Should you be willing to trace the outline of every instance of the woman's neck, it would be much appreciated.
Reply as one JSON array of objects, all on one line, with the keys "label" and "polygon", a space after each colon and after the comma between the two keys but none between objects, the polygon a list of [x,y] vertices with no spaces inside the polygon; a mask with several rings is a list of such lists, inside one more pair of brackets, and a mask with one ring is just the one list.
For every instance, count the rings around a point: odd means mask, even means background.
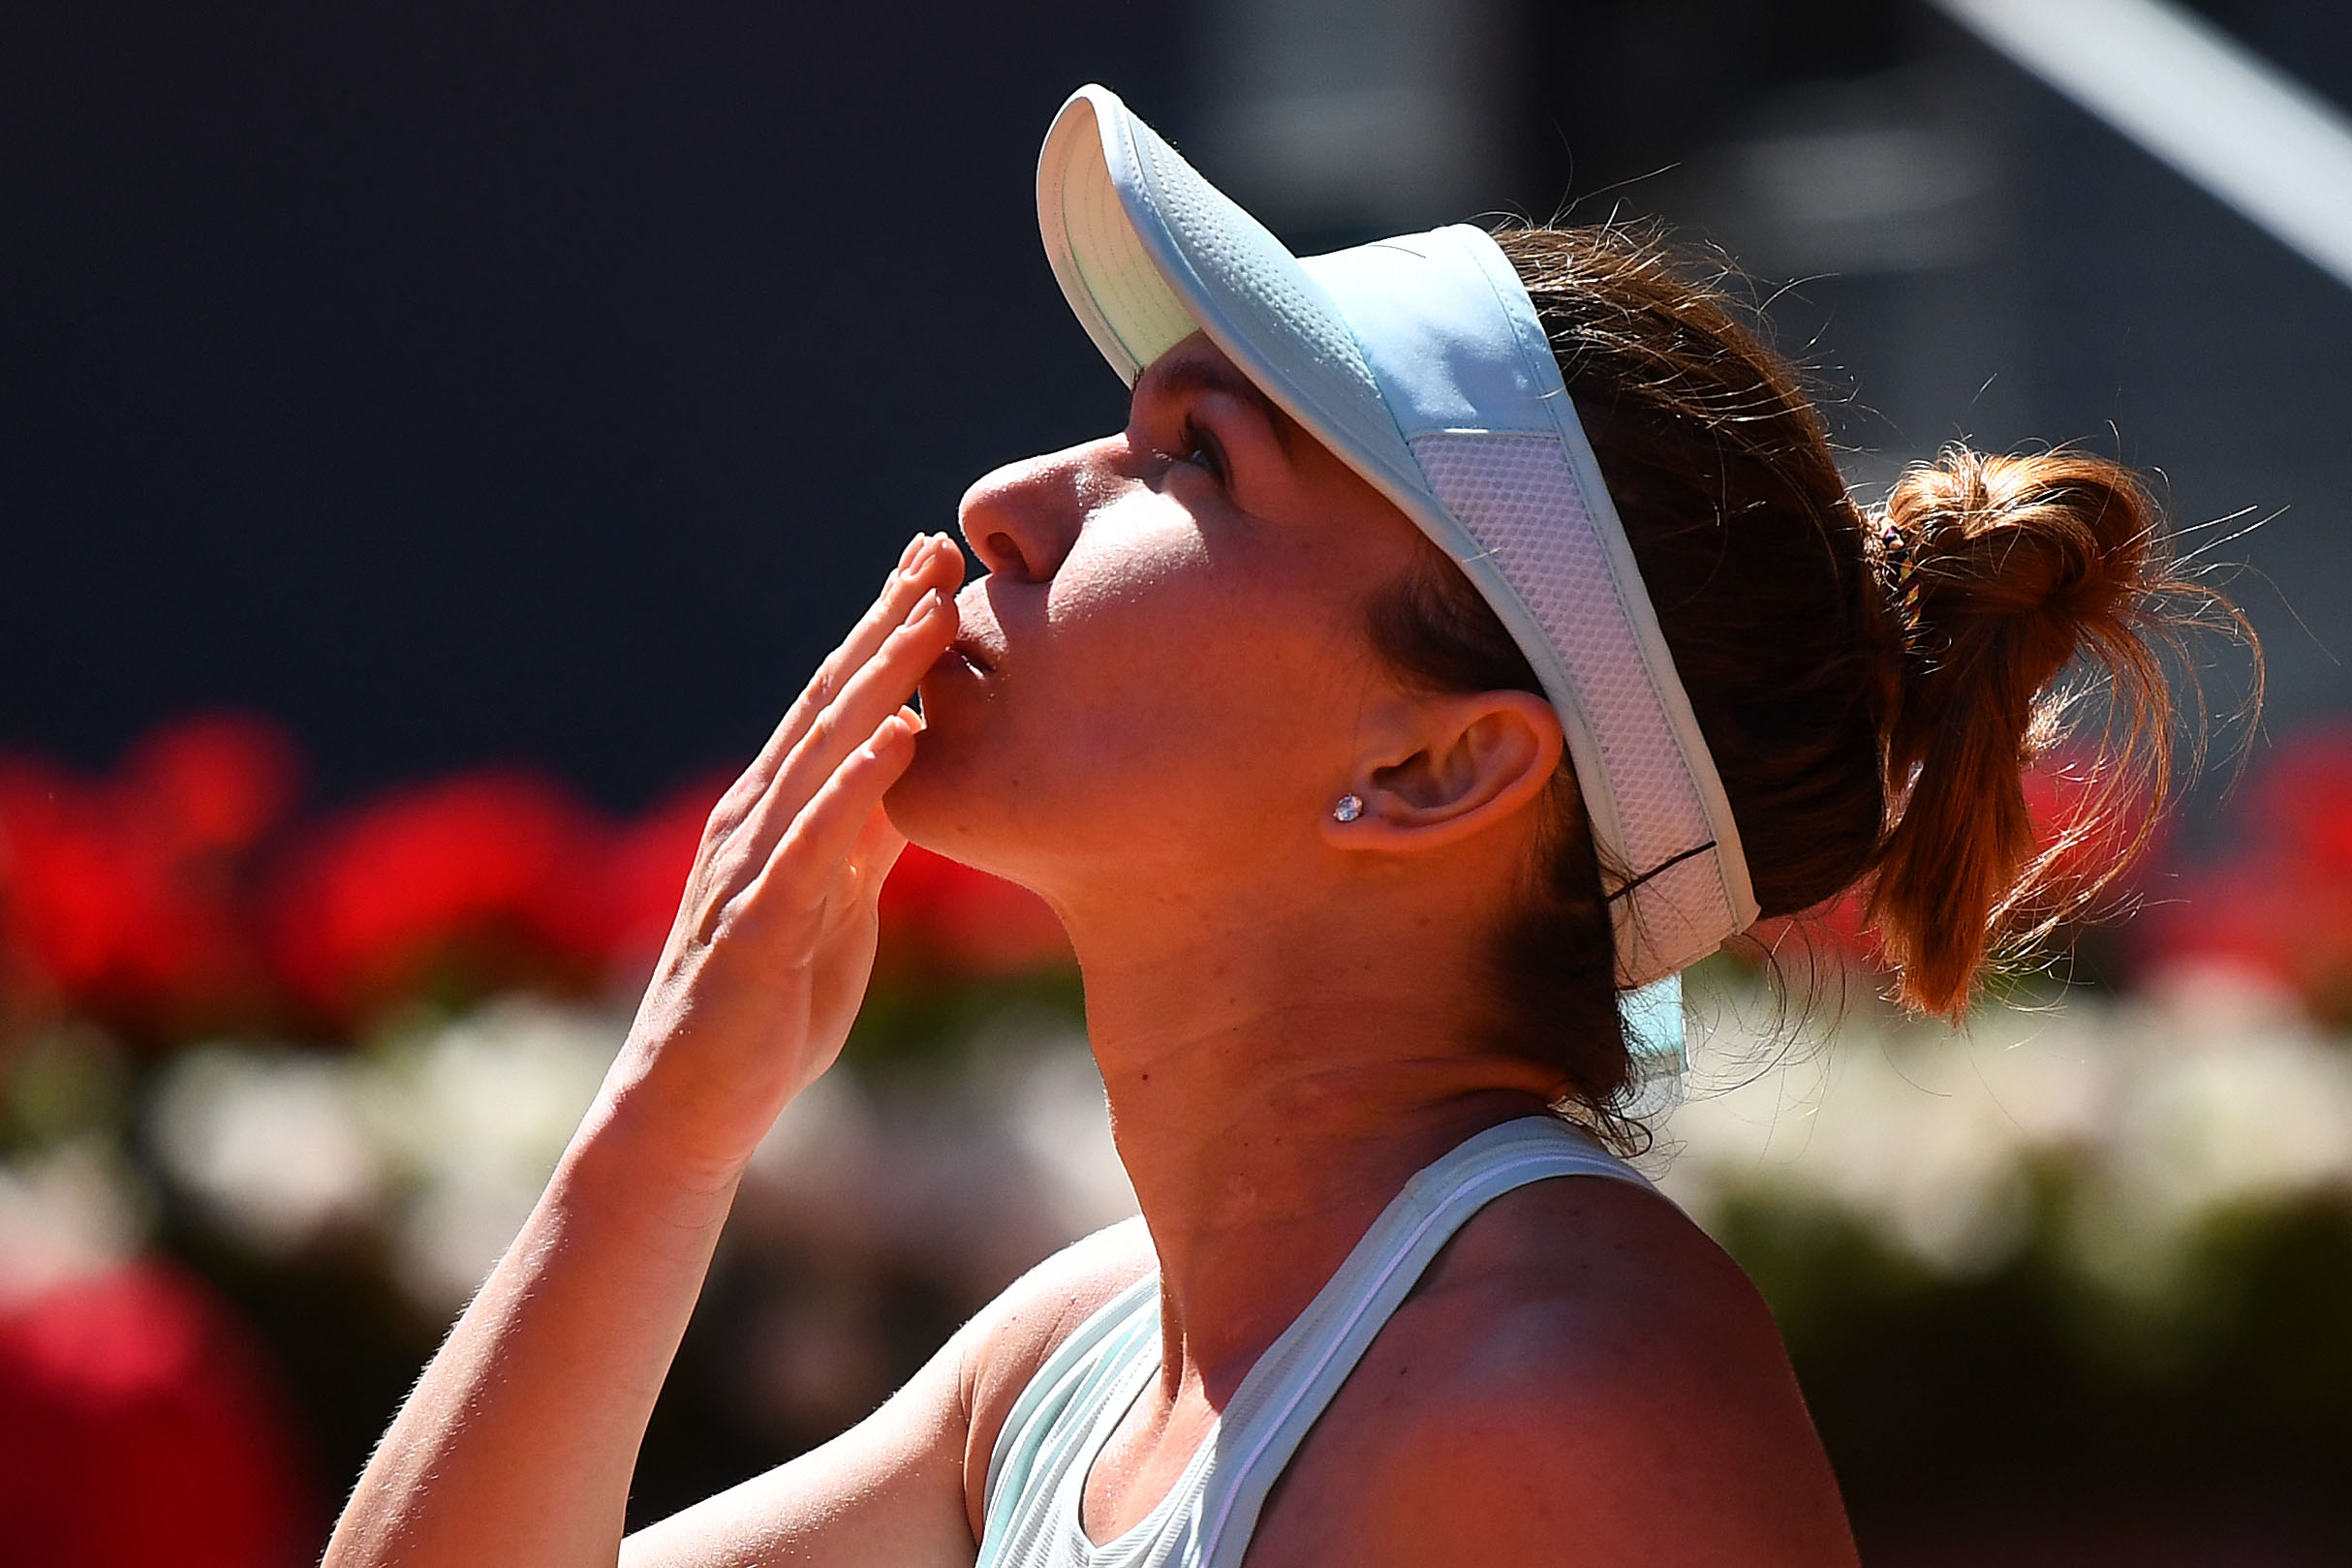
[{"label": "woman's neck", "polygon": [[1479,1032],[1485,966],[1463,921],[1384,918],[1377,900],[1352,906],[1316,899],[1288,913],[1278,907],[1227,908],[1214,927],[1177,933],[1072,923],[1086,980],[1089,1033],[1108,1090],[1114,1135],[1161,1259],[1167,1394],[1194,1380],[1220,1407],[1258,1355],[1309,1303],[1385,1205],[1414,1172],[1482,1127],[1541,1110],[1549,1096],[1544,1069],[1484,1045]]}]

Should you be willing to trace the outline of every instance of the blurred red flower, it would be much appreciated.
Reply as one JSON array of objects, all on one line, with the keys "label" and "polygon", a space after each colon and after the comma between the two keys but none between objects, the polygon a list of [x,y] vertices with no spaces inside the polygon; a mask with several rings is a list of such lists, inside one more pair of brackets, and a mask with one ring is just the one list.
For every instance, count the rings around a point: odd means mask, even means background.
[{"label": "blurred red flower", "polygon": [[610,923],[602,876],[611,832],[601,819],[557,786],[527,773],[489,772],[398,789],[342,814],[308,834],[289,850],[274,880],[267,921],[278,973],[297,1000],[328,1018],[346,1025],[406,999],[428,997],[459,1001],[513,985],[574,988],[602,978]]},{"label": "blurred red flower", "polygon": [[0,978],[19,1004],[45,1011],[67,1007],[104,1020],[136,1036],[168,1038],[239,1020],[266,1007],[268,981],[247,912],[253,852],[289,812],[299,772],[293,748],[279,730],[258,720],[222,716],[191,720],[157,730],[135,751],[117,778],[91,782],[32,758],[0,759]]},{"label": "blurred red flower", "polygon": [[[2050,887],[2058,900],[2105,874],[2143,825],[2149,809],[2145,789],[2128,788],[2115,794],[2098,776],[2089,755],[2075,748],[2058,748],[2023,773],[2020,780],[2036,845],[2046,851],[2056,848]],[[1752,933],[1784,970],[1798,964],[1825,959],[1843,965],[1877,968],[1882,950],[1875,930],[1865,923],[1865,891],[1850,889],[1801,914],[1759,921]],[[2141,876],[2135,865],[2087,911],[2093,918],[2128,905]],[[2105,816],[2093,822],[2085,819],[2104,805]],[[2152,836],[2144,855],[2156,847]]]},{"label": "blurred red flower", "polygon": [[889,976],[913,970],[936,978],[1002,976],[1055,967],[1070,962],[1070,948],[1060,920],[1042,899],[1017,885],[911,844],[903,852],[881,894],[882,949],[877,968]]},{"label": "blurred red flower", "polygon": [[28,1300],[0,1303],[0,1560],[45,1568],[290,1568],[314,1551],[318,1511],[297,1460],[283,1405],[255,1340],[195,1278],[164,1264],[148,1262],[50,1287]]},{"label": "blurred red flower", "polygon": [[710,777],[673,792],[636,821],[621,830],[608,850],[603,873],[606,929],[603,948],[615,969],[634,978],[657,957],[673,923],[709,815],[729,781]]},{"label": "blurred red flower", "polygon": [[[665,939],[721,779],[685,786],[632,822],[615,824],[544,777],[514,770],[478,772],[392,790],[304,827],[289,825],[299,771],[293,746],[261,720],[212,716],[164,727],[140,742],[111,779],[86,780],[36,759],[0,759],[0,991],[18,1013],[77,1012],[161,1044],[225,1029],[298,1023],[336,1035],[417,999],[460,1004],[502,988],[586,990],[638,975]],[[1068,961],[1060,924],[1041,901],[1010,884],[911,846],[882,894],[883,973],[953,980],[1003,975]]]},{"label": "blurred red flower", "polygon": [[2246,790],[2236,815],[2241,840],[2220,859],[2184,868],[2166,903],[2155,908],[2144,934],[2143,955],[2152,968],[2213,963],[2245,968],[2296,993],[2322,1022],[2352,1025],[2352,728],[2310,733],[2283,747]]},{"label": "blurred red flower", "polygon": [[[2086,928],[2120,923],[2136,914],[2151,869],[2165,851],[2170,818],[2154,813],[2148,780],[2135,777],[2102,778],[2093,753],[2062,746],[2027,770],[2021,780],[2037,846],[2053,854],[2040,910],[2060,915],[2059,941],[2082,934]],[[2028,923],[2038,915],[2031,907],[2023,913]]]},{"label": "blurred red flower", "polygon": [[1825,964],[1841,969],[1848,968],[1875,970],[1880,967],[1880,947],[1874,932],[1864,923],[1862,893],[1850,889],[1795,915],[1769,917],[1758,920],[1745,937],[1737,939],[1732,951],[1761,952],[1769,966],[1792,982],[1804,976],[1811,966]]},{"label": "blurred red flower", "polygon": [[273,723],[247,715],[213,715],[168,724],[143,737],[126,758],[124,785],[150,810],[168,838],[191,852],[243,853],[252,850],[286,820],[297,798],[301,768],[293,741]]}]

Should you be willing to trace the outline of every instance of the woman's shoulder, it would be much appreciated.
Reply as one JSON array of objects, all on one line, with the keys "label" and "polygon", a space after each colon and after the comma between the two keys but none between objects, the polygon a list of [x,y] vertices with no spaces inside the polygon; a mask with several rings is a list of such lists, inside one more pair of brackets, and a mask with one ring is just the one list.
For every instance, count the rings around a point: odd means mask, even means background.
[{"label": "woman's shoulder", "polygon": [[1000,1294],[968,1327],[962,1364],[963,1396],[967,1414],[966,1470],[968,1501],[975,1522],[984,1511],[984,1489],[990,1459],[1005,1422],[1036,1373],[1064,1342],[1104,1306],[1158,1267],[1149,1235],[1140,1217],[1131,1217],[1082,1239],[1038,1264]]},{"label": "woman's shoulder", "polygon": [[1668,1409],[1676,1397],[1692,1397],[1719,1419],[1735,1411],[1756,1418],[1804,1417],[1792,1371],[1769,1307],[1740,1267],[1675,1205],[1649,1187],[1613,1180],[1575,1178],[1535,1183],[1501,1196],[1463,1227],[1394,1319],[1401,1340],[1448,1345],[1457,1387],[1482,1400],[1497,1400],[1504,1390],[1524,1391],[1501,1408],[1530,1406],[1553,1424],[1564,1413],[1629,1399],[1648,1413]]},{"label": "woman's shoulder", "polygon": [[1433,1325],[1464,1313],[1493,1315],[1498,1324],[1537,1331],[1537,1342],[1559,1351],[1562,1337],[1630,1335],[1648,1347],[1691,1337],[1735,1354],[1760,1354],[1785,1366],[1778,1333],[1760,1294],[1736,1263],[1676,1205],[1646,1184],[1581,1175],[1535,1182],[1502,1194],[1465,1223],[1427,1270],[1397,1320],[1428,1319]]},{"label": "woman's shoulder", "polygon": [[[1838,1492],[1767,1307],[1737,1265],[1667,1200],[1631,1183],[1581,1178],[1539,1182],[1500,1197],[1461,1229],[1380,1334],[1300,1452],[1259,1534],[1265,1562],[1313,1561],[1337,1549],[1350,1562],[1504,1561],[1574,1538],[1597,1560],[1828,1563],[1853,1560]],[[1311,1519],[1323,1532],[1318,1544],[1284,1539]],[[1336,1521],[1350,1539],[1330,1538]]]}]

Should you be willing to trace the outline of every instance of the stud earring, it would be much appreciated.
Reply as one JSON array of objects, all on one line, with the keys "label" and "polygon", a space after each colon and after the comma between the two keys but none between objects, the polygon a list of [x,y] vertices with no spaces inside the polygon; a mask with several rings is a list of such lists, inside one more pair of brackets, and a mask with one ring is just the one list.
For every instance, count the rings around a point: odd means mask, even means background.
[{"label": "stud earring", "polygon": [[1361,816],[1364,807],[1364,801],[1352,792],[1342,795],[1335,805],[1331,814],[1334,819],[1343,823],[1352,822]]}]

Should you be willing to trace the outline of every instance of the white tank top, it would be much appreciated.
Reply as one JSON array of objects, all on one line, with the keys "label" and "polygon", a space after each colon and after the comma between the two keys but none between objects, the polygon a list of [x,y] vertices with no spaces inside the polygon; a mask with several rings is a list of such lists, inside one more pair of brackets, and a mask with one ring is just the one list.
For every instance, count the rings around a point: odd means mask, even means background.
[{"label": "white tank top", "polygon": [[1416,1174],[1376,1220],[1324,1287],[1253,1366],[1171,1490],[1144,1520],[1110,1542],[1096,1546],[1081,1527],[1081,1503],[1087,1473],[1127,1410],[1160,1370],[1160,1284],[1157,1271],[1126,1289],[1086,1321],[1038,1368],[1008,1416],[991,1454],[978,1568],[1239,1568],[1266,1496],[1300,1442],[1435,1254],[1462,1224],[1492,1199],[1528,1183],[1563,1176],[1597,1176],[1650,1185],[1642,1176],[1555,1117],[1533,1117],[1489,1127]]}]

